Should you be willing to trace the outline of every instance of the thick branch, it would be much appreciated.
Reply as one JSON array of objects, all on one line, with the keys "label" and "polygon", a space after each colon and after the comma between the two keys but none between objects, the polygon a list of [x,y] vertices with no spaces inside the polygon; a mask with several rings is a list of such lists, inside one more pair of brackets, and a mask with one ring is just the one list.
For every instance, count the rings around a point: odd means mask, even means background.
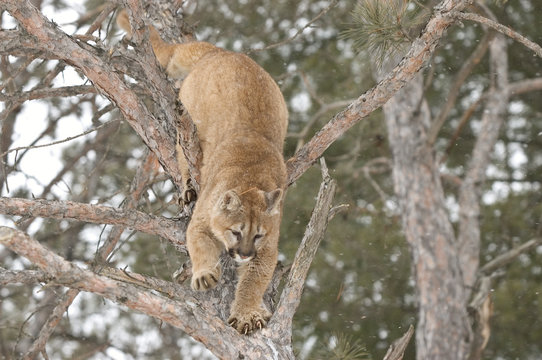
[{"label": "thick branch", "polygon": [[192,180],[192,185],[198,194],[199,193],[200,175],[200,170],[203,157],[196,128],[188,112],[184,111],[182,115],[181,115],[177,124],[177,141],[182,149],[188,165],[190,176]]},{"label": "thick branch", "polygon": [[182,246],[179,248],[184,248],[184,231],[185,223],[176,221],[162,217],[150,215],[136,210],[122,210],[102,205],[93,205],[80,203],[69,201],[35,200],[30,200],[18,198],[10,198],[0,197],[0,212],[7,215],[41,217],[60,219],[73,219],[92,223],[105,224],[120,225],[146,233],[160,236],[166,239],[176,246]]},{"label": "thick branch", "polygon": [[436,11],[419,38],[415,40],[407,54],[395,68],[381,81],[374,87],[362,95],[344,110],[336,115],[306,144],[287,162],[288,172],[288,184],[295,182],[322,154],[331,144],[351,127],[358,122],[386,103],[393,95],[414,77],[432,55],[437,44],[444,32],[455,21],[450,15],[450,11],[461,11],[469,1],[453,0],[444,0],[436,7]]},{"label": "thick branch", "polygon": [[[159,319],[183,330],[198,340],[201,341],[218,355],[227,358],[236,358],[237,350],[229,344],[224,344],[223,337],[227,334],[232,334],[236,331],[221,321],[216,321],[219,315],[214,313],[210,307],[203,307],[197,299],[189,295],[189,291],[177,292],[185,296],[179,301],[174,301],[149,291],[143,290],[136,286],[97,275],[88,270],[80,268],[48,250],[35,240],[20,232],[6,227],[0,227],[0,244],[4,245],[20,255],[25,257],[54,278],[55,283],[84,291],[92,292],[107,298],[116,303],[144,313]],[[220,352],[216,352],[217,348],[221,348]]]},{"label": "thick branch", "polygon": [[[25,257],[49,275],[54,278],[54,283],[83,291],[91,292],[104,297],[118,304],[154,317],[184,331],[198,341],[202,342],[207,348],[220,358],[230,359],[245,358],[266,358],[289,359],[293,358],[288,348],[283,348],[270,341],[273,335],[268,328],[249,337],[238,334],[234,329],[225,323],[216,309],[216,299],[211,299],[204,293],[196,293],[184,287],[174,292],[176,299],[174,300],[157,294],[153,291],[142,289],[138,286],[125,282],[111,279],[81,268],[69,262],[47,249],[38,242],[19,231],[5,227],[0,227],[0,245],[6,246],[18,254]],[[138,278],[137,274],[131,274],[131,278]]]},{"label": "thick branch", "polygon": [[37,57],[53,59],[58,59],[58,57],[44,49],[40,49],[36,39],[26,33],[16,30],[6,30],[2,29],[0,32],[0,55],[10,55],[20,57]]},{"label": "thick branch", "polygon": [[[154,100],[161,110],[166,113],[166,119],[175,120],[167,125],[176,125],[178,134],[177,141],[182,148],[188,163],[193,185],[197,192],[199,189],[199,168],[201,165],[202,154],[198,136],[197,138],[196,128],[191,118],[182,108],[176,101],[176,92],[166,80],[165,72],[160,69],[148,38],[148,27],[144,24],[143,19],[145,18],[140,0],[126,0],[127,8],[132,23],[132,38],[136,43],[135,51],[139,54],[134,59],[140,66],[149,84],[157,91],[150,92]],[[160,95],[164,94],[171,95],[168,99]]]},{"label": "thick branch", "polygon": [[47,274],[40,270],[27,270],[13,271],[4,269],[0,267],[0,286],[5,286],[9,284],[13,284],[17,283],[24,284],[35,284],[39,282],[46,282],[51,280],[51,277]]}]

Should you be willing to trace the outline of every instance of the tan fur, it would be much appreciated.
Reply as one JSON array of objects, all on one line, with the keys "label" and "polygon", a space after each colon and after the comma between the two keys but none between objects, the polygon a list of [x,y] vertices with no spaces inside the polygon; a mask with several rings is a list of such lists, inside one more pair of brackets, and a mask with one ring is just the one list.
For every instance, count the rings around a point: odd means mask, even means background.
[{"label": "tan fur", "polygon": [[[239,262],[239,279],[228,322],[243,334],[265,326],[271,315],[262,303],[262,297],[270,281],[277,261],[279,229],[282,212],[282,199],[286,178],[286,171],[282,153],[283,143],[287,127],[287,109],[280,90],[269,74],[247,56],[223,50],[205,42],[197,42],[173,45],[164,43],[155,29],[150,28],[150,39],[157,58],[170,76],[176,78],[187,75],[181,86],[179,97],[196,125],[203,153],[200,192],[187,233],[187,244],[193,266],[192,289],[205,290],[215,286],[220,277],[219,255],[225,250]],[[177,148],[178,158],[183,178],[188,180],[188,169],[182,150]],[[126,13],[122,11],[117,20],[118,24],[130,34],[130,27]]]}]

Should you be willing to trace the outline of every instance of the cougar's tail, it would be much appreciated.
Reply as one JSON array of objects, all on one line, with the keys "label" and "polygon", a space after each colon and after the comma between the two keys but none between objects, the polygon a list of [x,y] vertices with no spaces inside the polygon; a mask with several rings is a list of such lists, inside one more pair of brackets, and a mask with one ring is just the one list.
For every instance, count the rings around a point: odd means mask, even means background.
[{"label": "cougar's tail", "polygon": [[[192,42],[180,44],[170,44],[163,41],[155,27],[149,27],[150,37],[150,41],[156,56],[161,66],[165,68],[167,73],[173,78],[181,78],[185,77],[199,60],[208,53],[214,51],[219,51],[219,49],[213,45],[205,42]],[[117,23],[131,38],[132,32],[128,16],[125,10],[122,10],[117,17]]]}]

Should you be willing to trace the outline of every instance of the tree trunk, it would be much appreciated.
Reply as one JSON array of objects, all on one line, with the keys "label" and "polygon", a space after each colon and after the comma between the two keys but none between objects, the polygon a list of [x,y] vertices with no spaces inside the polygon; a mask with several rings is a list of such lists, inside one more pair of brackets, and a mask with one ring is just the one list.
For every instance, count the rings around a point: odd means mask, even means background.
[{"label": "tree trunk", "polygon": [[417,359],[424,360],[436,359],[443,360],[452,360],[465,359],[468,354],[468,346],[470,331],[461,271],[458,259],[458,248],[453,230],[445,207],[444,196],[437,165],[434,158],[432,149],[427,140],[427,134],[430,123],[430,115],[428,107],[423,98],[423,76],[419,74],[383,106],[390,146],[393,154],[393,175],[395,192],[397,196],[402,217],[403,228],[412,250],[419,310],[419,319],[416,336]]}]

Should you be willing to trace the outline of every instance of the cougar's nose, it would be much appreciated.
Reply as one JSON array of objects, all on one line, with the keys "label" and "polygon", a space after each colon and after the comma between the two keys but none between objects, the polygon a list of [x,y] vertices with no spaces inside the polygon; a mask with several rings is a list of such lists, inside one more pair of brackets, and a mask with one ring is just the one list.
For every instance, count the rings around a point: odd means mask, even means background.
[{"label": "cougar's nose", "polygon": [[246,253],[239,251],[238,254],[239,255],[241,259],[245,260],[251,258],[255,256],[255,252],[251,251],[250,251]]}]

